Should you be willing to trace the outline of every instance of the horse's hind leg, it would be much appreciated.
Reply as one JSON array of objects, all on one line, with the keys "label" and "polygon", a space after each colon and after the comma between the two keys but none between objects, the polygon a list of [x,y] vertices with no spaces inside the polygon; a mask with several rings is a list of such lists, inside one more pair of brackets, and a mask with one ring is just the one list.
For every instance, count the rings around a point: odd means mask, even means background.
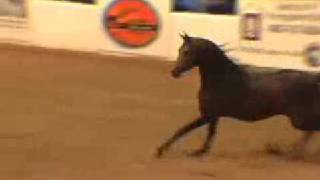
[{"label": "horse's hind leg", "polygon": [[[313,132],[315,131],[306,131],[300,138],[299,140],[292,144],[287,147],[288,148],[282,149],[275,149],[276,154],[279,155],[287,157],[297,159],[295,158],[301,159],[299,158],[303,157],[306,152],[306,148],[308,144],[312,138],[315,133]],[[273,150],[272,148],[271,150]]]},{"label": "horse's hind leg", "polygon": [[208,117],[200,117],[190,123],[186,125],[180,129],[168,140],[158,148],[157,152],[157,156],[160,157],[161,157],[166,150],[168,150],[171,145],[180,138],[189,132],[210,122]]},{"label": "horse's hind leg", "polygon": [[294,127],[299,130],[304,131],[304,133],[302,137],[293,145],[293,150],[296,152],[300,153],[304,151],[306,146],[310,141],[314,135],[316,130],[317,131],[320,127],[320,122],[319,122],[313,119],[318,119],[317,116],[315,116],[313,112],[309,112],[304,109],[300,109],[296,111],[301,113],[300,114],[295,116],[291,117],[291,122]]},{"label": "horse's hind leg", "polygon": [[306,131],[306,133],[305,131],[303,135],[293,146],[293,153],[296,155],[302,154],[304,152],[307,145],[310,141],[314,135],[316,133],[313,131]]},{"label": "horse's hind leg", "polygon": [[209,124],[208,129],[208,133],[204,143],[202,147],[198,150],[191,154],[194,156],[200,156],[208,152],[211,148],[213,139],[214,139],[216,132],[216,130],[218,122],[217,120],[214,120]]}]

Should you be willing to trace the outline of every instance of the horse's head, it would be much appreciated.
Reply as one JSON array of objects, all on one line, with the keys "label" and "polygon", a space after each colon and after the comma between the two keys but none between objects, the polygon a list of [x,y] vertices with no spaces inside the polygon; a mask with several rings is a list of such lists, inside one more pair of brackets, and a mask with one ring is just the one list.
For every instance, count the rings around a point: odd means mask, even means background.
[{"label": "horse's head", "polygon": [[178,57],[174,68],[171,72],[173,77],[178,78],[183,74],[188,71],[200,65],[202,61],[208,59],[208,56],[210,56],[209,59],[219,59],[221,53],[223,53],[222,48],[226,45],[217,45],[210,41],[206,39],[191,37],[188,35],[184,33],[185,34],[180,34],[180,35],[183,40],[183,44],[180,46],[179,51]]},{"label": "horse's head", "polygon": [[174,68],[171,72],[173,77],[177,78],[181,76],[181,74],[182,74],[190,70],[194,67],[196,67],[199,63],[197,57],[197,48],[194,43],[194,38],[193,38],[188,35],[184,33],[185,34],[180,34],[181,38],[183,39],[183,43],[179,49],[179,52],[175,67]]}]

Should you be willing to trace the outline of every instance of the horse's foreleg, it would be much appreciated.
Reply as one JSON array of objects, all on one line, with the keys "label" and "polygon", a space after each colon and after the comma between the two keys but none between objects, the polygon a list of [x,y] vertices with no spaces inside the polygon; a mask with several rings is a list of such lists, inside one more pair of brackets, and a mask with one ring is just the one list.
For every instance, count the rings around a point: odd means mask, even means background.
[{"label": "horse's foreleg", "polygon": [[214,137],[215,137],[217,125],[218,123],[217,119],[215,119],[209,124],[208,129],[208,133],[204,143],[202,147],[198,150],[191,154],[191,155],[196,156],[200,156],[208,152],[211,148],[213,141]]},{"label": "horse's foreleg", "polygon": [[209,119],[205,117],[200,117],[190,123],[186,125],[180,129],[167,141],[158,148],[157,152],[157,156],[160,157],[161,157],[166,150],[168,150],[171,145],[180,138],[186,134],[191,131],[208,123],[209,123]]}]

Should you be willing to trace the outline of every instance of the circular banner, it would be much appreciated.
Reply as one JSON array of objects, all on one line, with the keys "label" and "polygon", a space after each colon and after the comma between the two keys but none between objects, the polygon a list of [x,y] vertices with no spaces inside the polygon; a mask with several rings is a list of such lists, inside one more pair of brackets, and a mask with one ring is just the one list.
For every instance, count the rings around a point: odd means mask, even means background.
[{"label": "circular banner", "polygon": [[110,6],[106,8],[103,16],[104,26],[105,29],[111,37],[111,38],[122,45],[130,47],[140,47],[145,46],[149,44],[156,39],[159,32],[159,28],[160,24],[158,15],[156,11],[146,1],[140,0],[115,0]]}]

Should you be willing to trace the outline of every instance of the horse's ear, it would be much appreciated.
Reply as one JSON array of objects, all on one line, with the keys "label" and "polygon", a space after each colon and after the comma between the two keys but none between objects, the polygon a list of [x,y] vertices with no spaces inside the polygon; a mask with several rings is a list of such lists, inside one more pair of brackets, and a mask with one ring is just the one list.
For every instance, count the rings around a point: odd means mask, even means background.
[{"label": "horse's ear", "polygon": [[189,35],[184,32],[182,34],[180,33],[181,38],[185,41],[183,42],[190,42],[191,38]]},{"label": "horse's ear", "polygon": [[179,36],[183,39],[184,39],[184,34],[180,33],[179,32]]}]

